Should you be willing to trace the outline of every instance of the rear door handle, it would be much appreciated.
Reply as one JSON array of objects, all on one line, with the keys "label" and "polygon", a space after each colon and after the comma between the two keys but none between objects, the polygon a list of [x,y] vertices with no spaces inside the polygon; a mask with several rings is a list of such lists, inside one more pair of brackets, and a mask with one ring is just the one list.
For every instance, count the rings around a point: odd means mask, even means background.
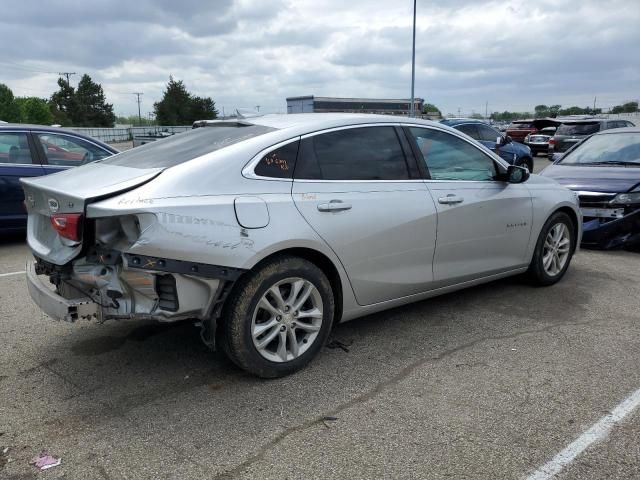
[{"label": "rear door handle", "polygon": [[464,198],[456,195],[454,194],[449,194],[445,197],[439,197],[437,201],[441,204],[447,204],[449,205],[462,203],[464,200]]},{"label": "rear door handle", "polygon": [[322,212],[332,212],[345,211],[351,209],[352,205],[344,202],[340,200],[332,200],[327,203],[322,203],[318,204],[317,209]]}]

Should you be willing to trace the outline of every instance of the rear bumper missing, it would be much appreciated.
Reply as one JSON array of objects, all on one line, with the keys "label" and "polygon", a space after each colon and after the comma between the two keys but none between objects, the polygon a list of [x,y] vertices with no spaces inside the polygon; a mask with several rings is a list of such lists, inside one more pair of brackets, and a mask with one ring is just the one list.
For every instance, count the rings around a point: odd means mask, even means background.
[{"label": "rear bumper missing", "polygon": [[100,310],[98,305],[89,297],[84,297],[72,299],[67,299],[59,295],[40,280],[35,271],[35,266],[34,262],[28,262],[26,274],[28,290],[31,297],[38,306],[50,317],[56,320],[72,322],[81,319],[91,320],[100,318]]}]

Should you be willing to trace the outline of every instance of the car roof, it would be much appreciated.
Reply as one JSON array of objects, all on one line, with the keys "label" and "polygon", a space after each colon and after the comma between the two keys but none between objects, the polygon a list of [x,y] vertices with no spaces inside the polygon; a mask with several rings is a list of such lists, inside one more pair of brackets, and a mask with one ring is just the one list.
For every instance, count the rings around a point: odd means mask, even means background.
[{"label": "car roof", "polygon": [[482,120],[470,118],[447,118],[449,119],[444,119],[439,122],[443,124],[450,126],[457,126],[457,125],[473,123],[478,124],[489,125],[488,123]]},{"label": "car roof", "polygon": [[631,133],[640,133],[640,127],[636,126],[632,127],[615,128],[606,130],[605,130],[598,132],[594,135],[606,135],[610,134]]},{"label": "car roof", "polygon": [[39,125],[27,124],[3,123],[0,126],[0,132],[4,131],[19,130],[27,130],[35,132],[54,133],[64,133],[84,139],[107,149],[114,153],[118,152],[115,148],[99,140],[77,132],[73,130],[57,127]]}]

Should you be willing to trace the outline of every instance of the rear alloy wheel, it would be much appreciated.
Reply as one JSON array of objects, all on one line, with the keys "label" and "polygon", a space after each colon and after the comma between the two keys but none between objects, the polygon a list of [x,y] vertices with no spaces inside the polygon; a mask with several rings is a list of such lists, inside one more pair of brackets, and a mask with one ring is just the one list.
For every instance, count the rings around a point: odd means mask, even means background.
[{"label": "rear alloy wheel", "polygon": [[222,339],[224,349],[232,361],[244,370],[264,378],[274,378],[289,374],[305,366],[320,350],[326,341],[333,321],[334,297],[328,280],[322,271],[314,264],[298,257],[279,257],[267,263],[241,280],[232,293],[225,308],[225,316],[222,326]]},{"label": "rear alloy wheel", "polygon": [[542,228],[528,272],[529,277],[538,285],[551,285],[560,280],[567,270],[574,252],[576,242],[573,222],[567,214],[562,212],[557,212],[550,217]]}]

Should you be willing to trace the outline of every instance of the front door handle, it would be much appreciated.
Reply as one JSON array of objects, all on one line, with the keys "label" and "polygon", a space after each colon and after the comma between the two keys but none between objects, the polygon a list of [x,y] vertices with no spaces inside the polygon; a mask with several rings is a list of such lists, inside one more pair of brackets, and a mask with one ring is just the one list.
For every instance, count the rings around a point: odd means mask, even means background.
[{"label": "front door handle", "polygon": [[445,197],[441,197],[437,199],[440,204],[445,204],[449,205],[462,203],[464,200],[464,198],[456,195],[454,194],[449,194]]},{"label": "front door handle", "polygon": [[334,212],[345,211],[351,209],[352,205],[344,202],[340,200],[332,200],[327,203],[322,203],[318,204],[317,209],[321,212]]}]

